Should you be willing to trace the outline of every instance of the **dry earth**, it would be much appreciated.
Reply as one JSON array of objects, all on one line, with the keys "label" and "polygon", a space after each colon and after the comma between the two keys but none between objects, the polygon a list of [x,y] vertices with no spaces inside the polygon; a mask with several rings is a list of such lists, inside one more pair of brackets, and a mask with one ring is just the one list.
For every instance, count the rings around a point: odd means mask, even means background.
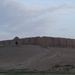
[{"label": "dry earth", "polygon": [[1,71],[14,70],[27,70],[36,71],[34,70],[39,71],[68,71],[75,72],[75,66],[74,68],[75,62],[75,49],[73,48],[57,48],[53,47],[55,48],[49,47],[35,46],[31,45],[27,45],[25,46],[1,46],[0,49],[0,69]]}]

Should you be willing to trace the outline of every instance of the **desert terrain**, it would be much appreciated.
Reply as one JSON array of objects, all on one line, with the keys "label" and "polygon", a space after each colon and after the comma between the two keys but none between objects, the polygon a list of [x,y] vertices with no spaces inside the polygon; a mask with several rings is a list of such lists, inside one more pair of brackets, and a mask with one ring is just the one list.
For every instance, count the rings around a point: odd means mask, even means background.
[{"label": "desert terrain", "polygon": [[57,71],[62,72],[66,71],[66,72],[70,71],[68,72],[75,72],[75,48],[71,48],[55,47],[50,47],[42,46],[26,45],[24,46],[20,45],[16,46],[12,45],[14,46],[0,46],[0,72],[5,71],[19,70],[20,72],[20,70],[23,71],[21,70],[26,71],[39,71],[37,72],[42,71],[52,72],[56,71],[57,73]]}]

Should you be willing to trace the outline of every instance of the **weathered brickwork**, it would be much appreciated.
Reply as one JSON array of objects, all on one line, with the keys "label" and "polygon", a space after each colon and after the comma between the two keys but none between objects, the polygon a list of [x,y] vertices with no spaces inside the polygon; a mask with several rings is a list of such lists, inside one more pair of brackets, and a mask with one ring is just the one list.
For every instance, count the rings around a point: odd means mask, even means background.
[{"label": "weathered brickwork", "polygon": [[35,45],[44,46],[57,47],[70,47],[75,48],[75,39],[59,38],[49,37],[32,37],[20,39],[17,37],[16,37],[12,40],[0,41],[0,46],[9,45]]}]

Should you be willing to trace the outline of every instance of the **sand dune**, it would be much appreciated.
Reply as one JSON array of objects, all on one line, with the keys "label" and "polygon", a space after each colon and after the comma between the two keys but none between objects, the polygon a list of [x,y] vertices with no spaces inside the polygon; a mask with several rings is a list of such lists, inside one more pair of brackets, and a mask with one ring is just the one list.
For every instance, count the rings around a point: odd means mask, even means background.
[{"label": "sand dune", "polygon": [[5,70],[21,69],[23,69],[36,70],[40,71],[41,70],[47,70],[51,69],[54,65],[59,64],[59,65],[70,64],[74,65],[75,63],[75,49],[73,48],[57,48],[47,47],[35,46],[31,45],[27,45],[25,46],[4,46],[0,47],[0,69]]}]

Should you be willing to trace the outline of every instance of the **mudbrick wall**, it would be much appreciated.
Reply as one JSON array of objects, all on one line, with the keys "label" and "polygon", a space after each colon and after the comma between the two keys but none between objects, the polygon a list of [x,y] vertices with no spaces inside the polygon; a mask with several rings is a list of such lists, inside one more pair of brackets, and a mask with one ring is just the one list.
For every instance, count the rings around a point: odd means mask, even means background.
[{"label": "mudbrick wall", "polygon": [[35,45],[44,46],[57,47],[70,47],[75,48],[75,39],[61,38],[47,37],[33,37],[20,39],[17,37],[16,37],[12,40],[10,40],[0,41],[0,46],[2,46],[6,45],[4,46],[9,45]]}]

